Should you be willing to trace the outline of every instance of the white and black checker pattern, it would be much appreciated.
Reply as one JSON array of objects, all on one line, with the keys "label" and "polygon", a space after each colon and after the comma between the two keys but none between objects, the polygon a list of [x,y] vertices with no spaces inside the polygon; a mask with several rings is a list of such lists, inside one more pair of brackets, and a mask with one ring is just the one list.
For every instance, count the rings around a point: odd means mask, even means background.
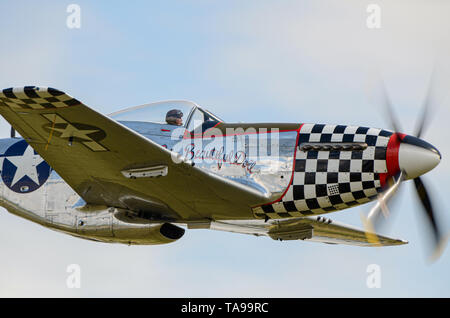
[{"label": "white and black checker pattern", "polygon": [[298,147],[296,158],[293,180],[288,190],[280,202],[253,209],[257,217],[269,217],[273,218],[292,217],[325,213],[343,209],[368,202],[376,197],[381,188],[379,176],[380,173],[387,173],[386,160],[386,151],[391,132],[372,128],[336,125],[325,125],[305,124],[301,129],[298,146],[306,142],[365,142],[369,146],[363,151],[301,151]]},{"label": "white and black checker pattern", "polygon": [[301,130],[299,138],[299,145],[305,142],[345,142],[343,143],[352,142],[362,142],[367,143],[368,147],[386,147],[392,132],[374,128],[352,126],[336,125],[314,124],[304,124]]},{"label": "white and black checker pattern", "polygon": [[0,105],[7,106],[18,109],[50,109],[74,106],[81,104],[79,101],[61,91],[52,88],[31,86],[3,89],[0,93]]}]

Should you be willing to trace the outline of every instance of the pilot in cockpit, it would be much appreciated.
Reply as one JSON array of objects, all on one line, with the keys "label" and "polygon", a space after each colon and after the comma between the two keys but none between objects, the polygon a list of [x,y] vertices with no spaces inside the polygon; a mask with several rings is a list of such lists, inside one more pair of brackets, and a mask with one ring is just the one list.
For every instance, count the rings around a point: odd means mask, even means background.
[{"label": "pilot in cockpit", "polygon": [[173,110],[168,111],[166,115],[166,120],[167,124],[179,126],[181,126],[183,125],[183,121],[182,116],[183,118],[183,112],[182,114],[181,110],[175,109],[171,109]]}]

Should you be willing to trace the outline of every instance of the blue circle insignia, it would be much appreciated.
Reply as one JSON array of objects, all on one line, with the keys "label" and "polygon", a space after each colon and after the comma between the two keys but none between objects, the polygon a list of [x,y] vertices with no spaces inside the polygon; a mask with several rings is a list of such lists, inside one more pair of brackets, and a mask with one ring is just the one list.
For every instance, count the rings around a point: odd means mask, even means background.
[{"label": "blue circle insignia", "polygon": [[29,193],[34,191],[41,187],[46,182],[50,175],[51,169],[49,165],[36,153],[32,147],[27,144],[25,140],[22,140],[12,145],[11,145],[1,157],[3,157],[3,162],[1,174],[2,179],[6,186],[13,191],[19,193]]}]

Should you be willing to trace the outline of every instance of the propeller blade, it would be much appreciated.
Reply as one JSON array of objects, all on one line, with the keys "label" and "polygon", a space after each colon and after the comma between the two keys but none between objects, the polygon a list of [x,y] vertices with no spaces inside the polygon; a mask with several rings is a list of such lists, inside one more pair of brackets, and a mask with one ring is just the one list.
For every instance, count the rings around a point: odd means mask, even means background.
[{"label": "propeller blade", "polygon": [[431,261],[435,261],[440,257],[446,246],[450,235],[442,236],[440,231],[435,217],[434,212],[431,201],[425,186],[421,178],[417,176],[414,180],[416,190],[420,200],[425,210],[427,218],[431,226],[434,240],[433,245],[433,250],[430,259]]},{"label": "propeller blade", "polygon": [[422,111],[421,120],[418,126],[415,130],[414,137],[415,135],[418,139],[419,138],[423,135],[424,130],[428,124],[428,117],[430,105],[429,106],[429,101],[428,97],[427,97],[422,108]]},{"label": "propeller blade", "polygon": [[381,81],[381,92],[382,102],[389,118],[391,128],[396,132],[402,131],[401,130],[398,120],[397,119],[393,110],[392,104],[388,94],[385,86],[384,81]]},{"label": "propeller blade", "polygon": [[438,245],[441,239],[441,235],[437,224],[432,205],[429,195],[423,182],[420,177],[414,179],[416,191],[422,205],[426,213],[427,218],[430,223],[432,229],[433,237],[435,245]]},{"label": "propeller blade", "polygon": [[381,220],[380,216],[384,214],[385,220],[390,214],[387,204],[398,190],[403,180],[404,180],[405,175],[402,170],[395,179],[395,183],[390,187],[383,193],[378,196],[378,200],[374,207],[372,208],[367,217],[361,216],[361,219],[363,223],[368,241],[375,244],[379,243],[377,236],[375,235],[376,231],[380,224]]},{"label": "propeller blade", "polygon": [[414,135],[419,138],[423,135],[424,129],[428,126],[428,122],[431,104],[432,96],[432,92],[434,87],[435,77],[435,68],[433,65],[433,68],[431,72],[430,79],[428,84],[427,93],[422,106],[422,114],[421,119],[416,129],[415,128],[415,133]]},{"label": "propeller blade", "polygon": [[376,226],[380,216],[380,215],[384,214],[385,218],[389,215],[389,211],[387,207],[387,204],[399,188],[401,183],[404,179],[404,173],[401,171],[395,179],[395,183],[385,191],[385,192],[378,196],[378,200],[375,206],[371,210],[368,215],[368,220]]},{"label": "propeller blade", "polygon": [[14,128],[11,126],[10,136],[11,138],[15,138],[16,137],[16,133]]}]

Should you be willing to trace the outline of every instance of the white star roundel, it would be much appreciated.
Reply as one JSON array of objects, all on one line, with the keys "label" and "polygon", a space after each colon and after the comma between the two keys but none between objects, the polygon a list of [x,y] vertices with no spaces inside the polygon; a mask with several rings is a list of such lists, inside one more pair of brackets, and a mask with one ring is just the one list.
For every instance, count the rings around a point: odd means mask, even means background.
[{"label": "white star roundel", "polygon": [[34,151],[32,147],[27,144],[25,140],[21,140],[8,148],[3,156],[3,162],[1,174],[3,181],[8,188],[17,193],[29,193],[35,191],[44,184],[49,177],[51,169],[49,165]]}]

